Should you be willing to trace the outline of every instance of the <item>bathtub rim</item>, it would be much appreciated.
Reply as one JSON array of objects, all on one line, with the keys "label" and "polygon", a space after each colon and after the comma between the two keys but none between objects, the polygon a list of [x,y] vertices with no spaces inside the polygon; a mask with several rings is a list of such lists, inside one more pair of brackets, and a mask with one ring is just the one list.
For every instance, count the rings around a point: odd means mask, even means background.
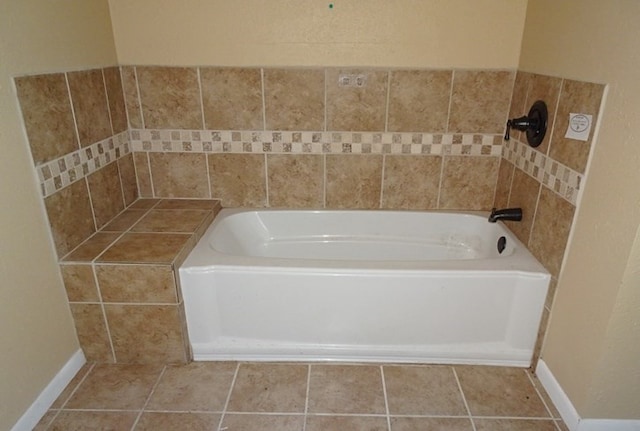
[{"label": "bathtub rim", "polygon": [[451,214],[477,217],[487,219],[489,211],[437,210],[357,209],[302,209],[280,208],[224,208],[215,217],[182,264],[179,271],[198,272],[209,272],[217,270],[231,270],[238,267],[247,270],[252,268],[290,271],[306,270],[351,272],[355,274],[365,271],[381,272],[394,271],[411,272],[434,271],[449,271],[454,270],[466,272],[504,271],[523,274],[539,274],[550,277],[550,274],[528,249],[502,221],[497,222],[508,236],[508,240],[514,242],[516,248],[511,255],[502,257],[452,260],[383,260],[375,261],[324,259],[302,259],[263,257],[236,255],[221,252],[209,246],[209,238],[216,227],[226,218],[235,214],[255,212],[382,212],[390,214],[397,213]]}]

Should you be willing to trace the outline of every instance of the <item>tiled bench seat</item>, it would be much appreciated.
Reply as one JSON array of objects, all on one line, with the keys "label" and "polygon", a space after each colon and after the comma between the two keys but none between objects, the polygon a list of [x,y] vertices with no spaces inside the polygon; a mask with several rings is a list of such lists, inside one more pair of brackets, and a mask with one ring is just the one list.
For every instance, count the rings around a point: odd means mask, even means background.
[{"label": "tiled bench seat", "polygon": [[110,363],[184,363],[190,360],[183,304],[180,292],[177,270],[222,207],[218,200],[139,199],[63,258],[60,264],[80,344],[88,361]]}]

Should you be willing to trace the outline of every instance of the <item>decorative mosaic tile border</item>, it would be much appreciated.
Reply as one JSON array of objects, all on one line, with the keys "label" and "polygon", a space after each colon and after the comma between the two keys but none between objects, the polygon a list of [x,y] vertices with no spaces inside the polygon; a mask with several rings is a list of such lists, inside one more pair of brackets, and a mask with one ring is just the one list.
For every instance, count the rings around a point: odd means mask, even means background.
[{"label": "decorative mosaic tile border", "polygon": [[231,153],[262,153],[321,154],[325,153],[338,154],[364,154],[453,155],[486,156],[500,157],[502,153],[502,136],[491,134],[439,134],[417,133],[363,132],[234,131],[133,129],[129,132],[132,151],[158,152]]},{"label": "decorative mosaic tile border", "polygon": [[91,174],[131,152],[129,141],[128,132],[125,131],[106,139],[63,156],[35,167],[40,182],[42,194],[45,198],[81,179]]},{"label": "decorative mosaic tile border", "polygon": [[505,141],[503,148],[503,158],[507,160],[526,173],[575,206],[577,203],[578,194],[583,180],[583,175],[560,163],[550,158],[526,144],[515,140]]}]

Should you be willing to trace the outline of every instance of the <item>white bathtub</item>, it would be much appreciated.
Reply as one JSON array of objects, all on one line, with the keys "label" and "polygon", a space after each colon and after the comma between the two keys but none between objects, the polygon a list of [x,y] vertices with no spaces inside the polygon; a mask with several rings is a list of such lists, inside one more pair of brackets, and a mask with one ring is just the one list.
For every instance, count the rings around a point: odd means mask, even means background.
[{"label": "white bathtub", "polygon": [[[218,216],[179,270],[189,336],[195,360],[306,360],[378,361],[529,366],[542,313],[550,275],[502,223],[489,223],[484,215],[463,213],[377,211],[224,210]],[[506,237],[506,247],[500,255],[496,246],[500,237]]]}]

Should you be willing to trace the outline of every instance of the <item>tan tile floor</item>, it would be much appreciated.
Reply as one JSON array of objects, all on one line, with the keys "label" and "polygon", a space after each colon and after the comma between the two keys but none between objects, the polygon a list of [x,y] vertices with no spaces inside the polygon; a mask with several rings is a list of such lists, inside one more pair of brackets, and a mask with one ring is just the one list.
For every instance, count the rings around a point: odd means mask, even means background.
[{"label": "tan tile floor", "polygon": [[368,364],[195,362],[187,365],[121,365],[87,364],[78,374],[34,430],[92,430],[295,431],[563,431],[567,430],[536,379],[526,369],[474,366],[381,365]]}]

